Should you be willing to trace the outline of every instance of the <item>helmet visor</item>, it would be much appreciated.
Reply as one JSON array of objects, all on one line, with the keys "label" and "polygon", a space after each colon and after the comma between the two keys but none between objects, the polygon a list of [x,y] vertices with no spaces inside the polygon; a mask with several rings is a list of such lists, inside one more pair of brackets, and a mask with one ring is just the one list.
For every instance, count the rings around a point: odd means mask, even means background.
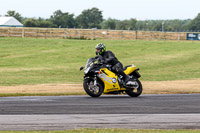
[{"label": "helmet visor", "polygon": [[102,50],[99,48],[97,48],[96,51],[98,53]]}]

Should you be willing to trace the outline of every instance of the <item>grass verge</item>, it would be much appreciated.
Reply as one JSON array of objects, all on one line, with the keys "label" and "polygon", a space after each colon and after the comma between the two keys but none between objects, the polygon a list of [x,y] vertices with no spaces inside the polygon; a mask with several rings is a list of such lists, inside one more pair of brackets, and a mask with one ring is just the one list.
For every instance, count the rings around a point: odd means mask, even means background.
[{"label": "grass verge", "polygon": [[[57,84],[66,84],[70,83],[77,84],[81,84],[83,79],[83,72],[79,71],[80,66],[84,66],[88,58],[96,56],[94,55],[95,50],[94,48],[97,43],[102,42],[106,44],[108,50],[112,50],[120,61],[125,65],[134,64],[140,68],[141,80],[143,82],[148,82],[152,85],[144,87],[151,91],[143,91],[148,94],[154,93],[156,94],[171,93],[199,93],[200,91],[190,86],[184,91],[178,86],[171,88],[167,87],[172,83],[164,84],[165,90],[160,89],[155,86],[163,82],[176,81],[186,81],[196,79],[200,79],[200,55],[199,51],[200,47],[200,42],[194,42],[186,41],[188,42],[158,41],[130,40],[77,40],[53,39],[13,38],[0,38],[0,90],[1,90],[0,96],[12,96],[35,95],[59,95],[86,94],[81,91],[72,91],[68,92],[59,90],[53,92],[48,88],[44,91],[27,92],[26,90],[20,91],[16,87],[23,85]],[[5,92],[1,91],[7,86],[15,87],[12,92]],[[179,86],[182,84],[187,85],[180,82]],[[13,92],[15,88],[17,92]],[[199,85],[195,88],[200,88]],[[157,83],[157,81],[161,82]],[[176,90],[178,91],[171,91]]]},{"label": "grass verge", "polygon": [[[1,94],[0,92],[0,97],[9,96],[50,96],[55,95],[53,96],[68,95],[85,95],[85,92],[83,88],[82,84],[42,84],[38,85],[29,85],[9,86],[0,86]],[[200,79],[195,79],[191,80],[187,80],[167,81],[142,81],[143,87],[143,93],[141,94],[187,94],[200,93]]]}]

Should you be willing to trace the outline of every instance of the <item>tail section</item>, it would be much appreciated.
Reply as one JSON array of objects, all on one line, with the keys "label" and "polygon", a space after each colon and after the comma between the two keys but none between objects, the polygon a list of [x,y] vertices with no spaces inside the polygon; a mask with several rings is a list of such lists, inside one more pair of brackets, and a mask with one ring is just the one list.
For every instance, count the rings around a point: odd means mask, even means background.
[{"label": "tail section", "polygon": [[136,66],[133,64],[129,66],[127,66],[123,69],[126,69],[124,70],[125,74],[129,75],[130,74],[135,70],[136,70]]}]

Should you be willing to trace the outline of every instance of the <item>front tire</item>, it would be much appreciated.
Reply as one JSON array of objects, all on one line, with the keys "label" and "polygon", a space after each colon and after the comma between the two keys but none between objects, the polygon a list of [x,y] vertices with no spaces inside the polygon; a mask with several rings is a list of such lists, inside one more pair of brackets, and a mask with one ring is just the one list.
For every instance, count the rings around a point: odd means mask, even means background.
[{"label": "front tire", "polygon": [[84,79],[83,86],[85,91],[89,96],[94,97],[98,97],[102,95],[100,94],[102,94],[104,90],[103,85],[101,85],[101,83],[97,81],[97,85],[95,87],[94,84],[94,80],[92,79],[87,78],[89,79]]},{"label": "front tire", "polygon": [[129,87],[129,89],[125,91],[130,97],[138,97],[140,94],[141,96],[141,94],[143,90],[141,82],[137,79],[134,81],[139,85],[137,86],[139,87],[135,88],[130,89]]}]

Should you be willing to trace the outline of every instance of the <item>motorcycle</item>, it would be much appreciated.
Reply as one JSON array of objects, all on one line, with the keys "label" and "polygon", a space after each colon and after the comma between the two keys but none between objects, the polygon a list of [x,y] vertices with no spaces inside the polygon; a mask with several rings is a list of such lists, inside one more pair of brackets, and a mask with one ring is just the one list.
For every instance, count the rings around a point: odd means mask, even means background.
[{"label": "motorcycle", "polygon": [[124,71],[130,78],[128,82],[126,83],[124,82],[123,77],[124,76],[118,75],[116,74],[111,71],[111,65],[107,65],[102,63],[101,64],[102,56],[97,56],[94,58],[89,58],[85,66],[86,67],[81,67],[80,70],[83,70],[84,68],[84,77],[83,86],[85,91],[89,96],[94,97],[98,97],[102,95],[103,94],[127,94],[131,97],[137,97],[141,94],[143,89],[142,86],[141,82],[138,80],[141,76],[138,71],[141,69],[137,68],[136,67],[135,65],[131,65],[124,67]]}]

